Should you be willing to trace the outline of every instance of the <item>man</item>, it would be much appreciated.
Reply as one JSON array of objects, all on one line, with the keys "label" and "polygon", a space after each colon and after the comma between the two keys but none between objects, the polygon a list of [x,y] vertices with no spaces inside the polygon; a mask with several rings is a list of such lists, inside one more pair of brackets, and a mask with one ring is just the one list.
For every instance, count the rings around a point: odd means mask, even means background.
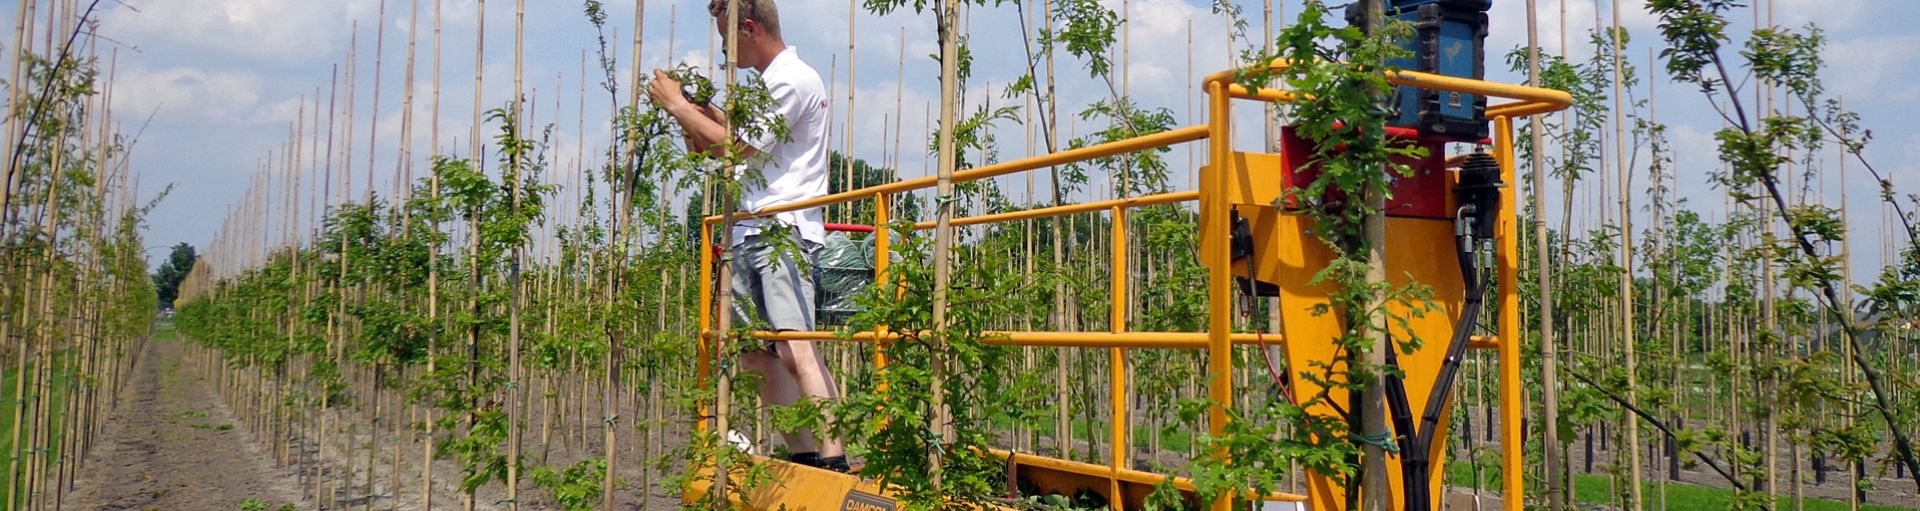
[{"label": "man", "polygon": [[[821,197],[828,193],[827,96],[817,71],[800,59],[796,49],[783,43],[774,0],[737,0],[738,27],[726,29],[728,0],[712,0],[708,7],[723,38],[735,37],[737,65],[757,71],[777,104],[769,115],[783,122],[791,135],[785,141],[768,134],[739,141],[733,147],[764,180],[764,187],[749,179],[744,185],[741,210],[756,213],[770,207]],[[753,315],[774,331],[812,331],[815,327],[813,259],[826,238],[821,209],[814,208],[737,222],[732,231],[734,304],[750,304]],[[762,400],[775,405],[792,405],[802,397],[815,400],[835,398],[836,388],[825,365],[810,341],[771,342],[768,350],[742,354],[742,365],[762,375]],[[721,111],[712,105],[695,105],[683,95],[680,84],[658,69],[648,87],[649,96],[681,124],[690,150],[706,152],[727,142]],[[848,467],[841,442],[802,431],[782,433],[793,462],[845,472]],[[778,240],[788,240],[800,250],[775,248]],[[735,318],[745,321],[744,307],[735,307]]]}]

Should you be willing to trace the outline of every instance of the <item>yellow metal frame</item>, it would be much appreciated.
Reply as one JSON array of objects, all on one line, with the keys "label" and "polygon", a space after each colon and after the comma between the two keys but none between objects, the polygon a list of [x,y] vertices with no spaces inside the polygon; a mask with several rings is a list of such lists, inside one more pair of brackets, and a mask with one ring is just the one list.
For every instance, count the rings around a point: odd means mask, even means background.
[{"label": "yellow metal frame", "polygon": [[[953,182],[973,181],[1205,139],[1209,141],[1207,168],[1220,169],[1203,175],[1199,190],[1059,206],[954,219],[951,225],[960,226],[1041,218],[1107,210],[1112,216],[1112,266],[1125,267],[1127,210],[1143,206],[1191,201],[1200,202],[1201,256],[1206,268],[1232,268],[1228,249],[1204,246],[1206,242],[1225,244],[1229,227],[1230,194],[1239,187],[1226,178],[1234,157],[1230,102],[1234,99],[1293,101],[1293,93],[1275,89],[1250,90],[1232,81],[1243,69],[1208,74],[1200,84],[1208,97],[1208,123],[955,172]],[[1125,349],[1204,349],[1208,351],[1209,434],[1223,435],[1232,401],[1231,346],[1259,343],[1285,345],[1285,337],[1232,332],[1232,271],[1208,272],[1209,321],[1207,332],[1131,332],[1126,329],[1127,280],[1114,279],[1111,329],[1106,332],[993,332],[986,341],[991,344],[1052,347],[1108,348],[1111,367],[1111,452],[1105,469],[1109,497],[1126,495],[1124,486],[1152,476],[1126,468]],[[1473,338],[1469,348],[1498,350],[1501,426],[1501,459],[1504,474],[1522,474],[1523,436],[1520,427],[1524,406],[1520,375],[1520,345],[1504,340],[1519,339],[1517,282],[1517,226],[1514,187],[1501,189],[1501,209],[1496,228],[1499,301],[1494,305],[1498,336]],[[1505,183],[1515,183],[1512,124],[1514,118],[1562,110],[1572,101],[1563,91],[1405,71],[1388,73],[1391,84],[1516,100],[1487,107],[1486,115],[1494,124],[1493,151]],[[888,205],[896,194],[935,187],[936,178],[925,176],[768,208],[757,216],[871,199],[877,226],[888,224]],[[713,345],[725,339],[714,330],[712,285],[701,285],[698,325],[702,334],[697,348],[696,378],[703,387],[711,380]],[[855,482],[838,481],[825,485],[779,485],[796,496],[759,495],[753,508],[800,502],[853,502],[819,488],[861,487]],[[756,332],[758,339],[833,341],[876,343],[899,337],[883,326],[871,332],[856,332],[845,340],[836,332]],[[702,223],[701,282],[712,282],[714,271],[713,230],[722,217],[706,217]],[[1503,477],[1505,510],[1523,510],[1523,477]],[[1020,463],[1087,474],[1090,469],[1074,462],[1019,455]],[[876,275],[885,275],[890,264],[889,236],[875,237]],[[794,477],[820,478],[849,477],[822,471],[789,470]],[[1307,496],[1274,493],[1259,500],[1301,501]],[[1229,511],[1234,497],[1226,496],[1211,503],[1214,511]],[[710,427],[703,409],[696,427],[703,431]],[[879,369],[888,363],[875,348],[874,366]],[[1266,66],[1274,71],[1287,67],[1287,62],[1276,60]],[[934,228],[931,221],[914,224],[916,231]],[[1337,509],[1338,503],[1328,502],[1315,508]],[[1111,498],[1117,511],[1125,499]],[[1445,349],[1437,342],[1424,349]]]}]

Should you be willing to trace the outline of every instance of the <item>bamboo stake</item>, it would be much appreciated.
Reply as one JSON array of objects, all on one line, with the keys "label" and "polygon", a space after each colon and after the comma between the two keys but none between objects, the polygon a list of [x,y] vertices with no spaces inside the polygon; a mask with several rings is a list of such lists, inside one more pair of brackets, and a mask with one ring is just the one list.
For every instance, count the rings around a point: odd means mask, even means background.
[{"label": "bamboo stake", "polygon": [[[22,92],[25,88],[20,86],[22,69],[27,56],[32,54],[28,25],[33,18],[32,13],[37,4],[37,0],[20,0],[16,9],[16,18],[13,57],[11,61],[7,105],[18,105],[22,103]],[[15,159],[9,158],[4,185],[4,190],[0,190],[0,238],[5,238],[15,218],[13,198],[17,189],[21,187],[24,176]],[[9,115],[7,119],[6,135],[8,140],[20,140],[20,116]],[[14,470],[10,470],[8,480],[8,501],[5,511],[13,511],[15,498]],[[16,418],[16,431],[18,422]]]},{"label": "bamboo stake", "polygon": [[[1631,171],[1628,167],[1625,141],[1624,100],[1622,96],[1622,42],[1624,31],[1620,23],[1620,0],[1613,0],[1612,5],[1612,72],[1615,161],[1617,176],[1621,243],[1619,252],[1620,276],[1620,295],[1618,303],[1619,327],[1627,375],[1626,399],[1630,405],[1637,406],[1637,361],[1635,335],[1633,289],[1633,245],[1631,201],[1628,185]],[[1630,412],[1622,411],[1626,439],[1624,449],[1629,465],[1629,509],[1639,511],[1643,504],[1639,433],[1639,422]]]},{"label": "bamboo stake", "polygon": [[[845,191],[859,188],[855,183],[853,163],[854,159],[853,141],[856,128],[854,123],[858,85],[855,79],[856,55],[855,7],[858,0],[849,0],[847,8],[847,26],[848,84],[844,131],[845,144],[842,153],[846,184]],[[848,222],[855,221],[854,209],[850,205],[844,209]]]},{"label": "bamboo stake", "polygon": [[[289,214],[285,236],[291,268],[289,275],[298,276],[301,270],[300,259],[300,242],[297,236],[300,212],[298,198],[301,186],[301,161],[305,155],[301,150],[304,146],[302,138],[306,129],[306,102],[303,96],[300,103],[300,109],[293,138],[293,155],[287,170],[291,174],[292,190],[288,197]],[[287,329],[286,345],[288,353],[295,353],[296,338],[299,332],[298,307],[299,300],[294,295],[300,291],[289,287],[288,309],[285,322]],[[291,454],[286,451],[292,439],[286,432],[276,430],[276,447],[280,449],[279,458],[286,463],[292,463]],[[278,370],[283,374],[288,361],[283,359]],[[282,412],[291,413],[290,407],[280,406]],[[286,383],[281,378],[276,384],[276,388]],[[282,423],[294,417],[284,417]]]},{"label": "bamboo stake", "polygon": [[[555,376],[551,370],[541,372],[538,382],[542,388],[533,394],[540,397],[541,409],[540,415],[541,419],[539,444],[541,448],[539,464],[544,465],[548,463],[551,443],[552,423],[554,416],[555,398],[553,390]],[[550,339],[555,338],[555,319],[557,306],[550,297],[544,297],[538,301],[545,305],[544,334]],[[560,117],[560,92],[564,85],[564,77],[559,73],[555,73],[554,107],[556,126]],[[551,292],[559,272],[557,266],[552,264],[556,257],[548,260],[549,271],[545,288]],[[568,176],[567,190],[573,189],[572,176]],[[563,198],[560,202],[563,211],[566,205]],[[553,224],[547,224],[551,227],[558,227]],[[581,80],[584,84],[584,72]],[[584,147],[584,141],[579,146]],[[575,133],[584,133],[584,130]]]},{"label": "bamboo stake", "polygon": [[[1573,239],[1574,233],[1572,229],[1575,210],[1574,203],[1576,199],[1574,184],[1576,173],[1570,171],[1561,173],[1561,229],[1562,237],[1567,240]],[[1560,58],[1564,62],[1568,61],[1570,53],[1568,38],[1567,4],[1563,0],[1559,5],[1558,25]],[[1575,502],[1571,472],[1571,459],[1563,460],[1566,465],[1560,469],[1562,486],[1559,497],[1562,505],[1571,505]],[[1562,241],[1558,257],[1564,264],[1571,264],[1572,242]],[[1571,112],[1563,110],[1560,114],[1560,126],[1563,137],[1572,129]],[[1560,144],[1562,162],[1566,160],[1573,149],[1568,144]],[[1561,452],[1566,452],[1567,444],[1562,443]],[[1548,293],[1542,297],[1551,297]]]},{"label": "bamboo stake", "polygon": [[[323,181],[329,204],[337,199],[332,194],[333,175],[334,136],[337,132],[335,124],[338,119],[337,106],[340,67],[336,64],[333,69],[329,90],[329,96],[326,158]],[[321,397],[319,418],[317,426],[316,458],[324,462],[328,436],[328,416],[327,412],[331,393],[321,392]],[[331,494],[322,494],[320,477],[324,476],[324,466],[315,468],[314,478],[310,479],[315,497],[324,506],[331,507],[332,499]],[[325,330],[326,345],[323,350],[323,357],[331,358],[333,343],[335,339],[337,318],[337,314],[329,314]],[[337,283],[329,283],[329,294],[337,291]],[[351,90],[350,72],[347,86]],[[347,61],[351,64],[351,52]]]},{"label": "bamboo stake", "polygon": [[903,164],[904,154],[901,150],[901,136],[902,130],[898,128],[904,125],[903,99],[904,95],[904,52],[905,26],[900,26],[898,39],[899,49],[897,64],[896,93],[896,110],[893,118],[895,123],[893,154],[894,162],[892,166],[895,170],[893,178],[899,180],[899,170]]},{"label": "bamboo stake", "polygon": [[[15,511],[21,498],[20,464],[24,452],[22,438],[27,388],[32,379],[27,371],[30,352],[35,350],[37,336],[27,336],[16,356],[16,383],[14,397],[15,408],[11,424],[12,428],[7,477],[7,494],[6,511]],[[34,0],[21,0],[16,12],[15,49],[9,86],[9,105],[20,105],[22,96],[21,78],[22,64],[32,52],[31,25],[38,2]],[[11,228],[20,215],[12,201],[17,189],[24,188],[25,174],[18,169],[18,160],[10,157],[4,193],[0,193],[0,222],[0,237],[11,238]],[[26,128],[20,125],[20,116],[9,115],[7,122],[8,140],[23,140],[19,133]],[[36,288],[43,295],[48,292],[45,286],[35,288],[29,285],[22,285],[22,305],[30,308]],[[40,319],[28,313],[17,316],[24,332]],[[20,279],[25,283],[30,279],[24,276]],[[19,209],[32,208],[30,204]]]},{"label": "bamboo stake", "polygon": [[[660,401],[664,398],[658,364],[649,364],[647,368],[653,384],[648,385],[644,407],[637,406],[636,411],[645,430],[639,442],[640,456],[641,488],[650,495],[653,487],[653,468],[649,462],[657,451],[656,444],[663,424],[658,409]],[[644,2],[636,0],[636,34],[632,62],[632,68],[636,85],[630,101],[637,109],[639,104],[638,80],[641,75],[640,65],[641,47],[639,43],[643,38],[644,28]],[[669,227],[673,200],[672,195],[673,186],[662,186],[660,190],[662,213],[657,218],[657,234],[656,247],[666,247],[669,239]],[[655,325],[656,331],[666,331],[666,303],[668,279],[668,270],[663,267],[659,271],[661,304],[656,308]],[[642,511],[650,511],[652,507],[652,498],[642,498]],[[633,394],[636,400],[641,400],[641,394],[636,388]],[[672,32],[670,19],[669,44],[671,49]],[[613,467],[610,462],[606,473],[613,473]],[[670,18],[676,14],[670,4]],[[669,50],[668,59],[672,56]]]},{"label": "bamboo stake", "polygon": [[[521,310],[523,303],[521,272],[523,254],[522,243],[515,243],[511,250],[509,272],[509,334],[508,347],[509,369],[507,389],[508,393],[508,448],[506,484],[507,507],[511,511],[519,510],[518,491],[522,432],[520,426],[525,419],[525,394],[521,388],[523,373],[521,353]],[[525,102],[523,79],[524,13],[524,0],[515,0],[514,72],[513,131],[515,137],[520,137],[524,126],[521,110]],[[508,156],[506,181],[511,188],[513,213],[516,217],[520,215],[523,200],[521,167],[522,155],[519,142],[515,142],[513,153]]]},{"label": "bamboo stake", "polygon": [[957,148],[954,137],[957,122],[956,107],[960,85],[957,78],[959,54],[958,0],[944,0],[943,8],[936,12],[941,43],[941,126],[938,138],[939,153],[938,194],[935,204],[938,209],[933,252],[933,278],[932,317],[935,332],[932,363],[929,373],[933,427],[929,457],[931,490],[936,493],[942,491],[943,485],[945,449],[944,440],[951,435],[946,428],[951,421],[944,394],[947,361],[944,350],[948,325],[948,290],[951,268],[952,227],[954,186],[952,178],[957,162]]},{"label": "bamboo stake", "polygon": [[[1070,459],[1072,450],[1070,413],[1067,394],[1068,371],[1066,361],[1066,349],[1054,350],[1056,402],[1054,436],[1056,454],[1064,459]],[[1058,150],[1058,125],[1054,44],[1050,41],[1043,48],[1047,74],[1045,99],[1046,149],[1050,153]],[[1054,288],[1053,329],[1066,331],[1069,320],[1066,280],[1057,280]],[[1053,271],[1065,271],[1065,252],[1072,241],[1071,237],[1061,235],[1051,243]],[[1064,205],[1058,167],[1049,166],[1049,173],[1051,182],[1053,206]],[[1053,0],[1042,0],[1042,19],[1052,25]],[[1052,233],[1064,233],[1061,218],[1050,218]]]},{"label": "bamboo stake", "polygon": [[[1034,263],[1036,248],[1034,221],[1028,218],[1022,222],[1022,262],[1021,281],[1031,285],[1035,272]],[[1034,110],[1034,94],[1024,94],[1021,124],[1025,130],[1024,156],[1031,157],[1035,155],[1035,128],[1032,121]],[[1037,433],[1021,422],[1015,422],[1016,449],[1031,452],[1035,450]],[[1037,356],[1035,348],[1031,346],[1022,346],[1021,371],[1030,373],[1036,370]],[[1028,172],[1024,175],[1026,187],[1022,203],[1030,208],[1035,206],[1034,197],[1034,173]],[[1031,315],[1023,314],[1021,328],[1031,330],[1033,326]],[[1026,18],[1024,26],[1032,26],[1032,10],[1022,8]],[[1031,33],[1023,30],[1024,44],[1031,46]]]},{"label": "bamboo stake", "polygon": [[[1840,156],[1836,159],[1838,168],[1840,195],[1839,216],[1843,225],[1850,225],[1848,204],[1849,190],[1847,177],[1846,152],[1843,145]],[[1844,289],[1853,289],[1851,235],[1841,239],[1842,284]],[[1843,352],[1842,363],[1842,383],[1849,385],[1853,384],[1855,375],[1855,356],[1852,343],[1841,343]],[[1844,412],[1841,419],[1843,429],[1851,429],[1854,425],[1854,419],[1858,406],[1849,401],[1843,406]],[[1848,495],[1848,511],[1858,511],[1862,503],[1859,492],[1849,490]],[[1850,464],[1847,469],[1849,488],[1857,488],[1859,483],[1859,474]],[[1852,294],[1848,293],[1842,296],[1847,301],[1845,310],[1853,310]],[[1845,111],[1844,95],[1838,98],[1838,109]],[[1882,225],[1888,226],[1890,231],[1892,223],[1883,219]],[[1882,240],[1891,238],[1883,233]],[[1891,260],[1891,257],[1884,257],[1882,261]],[[1900,360],[1896,355],[1893,360]],[[1920,473],[1913,476],[1920,477]]]},{"label": "bamboo stake", "polygon": [[[1686,389],[1681,386],[1680,339],[1680,324],[1690,319],[1684,316],[1677,318],[1669,317],[1673,303],[1669,303],[1675,290],[1664,290],[1656,277],[1653,288],[1655,318],[1650,331],[1655,337],[1659,337],[1661,324],[1672,324],[1673,330],[1669,335],[1668,384],[1675,394],[1675,401],[1684,403]],[[1667,178],[1649,167],[1650,187],[1657,191],[1652,195],[1653,205],[1654,245],[1662,256],[1669,261],[1669,282],[1678,283],[1678,271],[1674,263],[1675,254],[1674,245],[1678,241],[1670,241],[1666,235],[1668,198],[1668,192],[1662,190]],[[1654,80],[1649,80],[1647,85],[1649,110],[1648,119],[1650,123],[1658,125],[1657,88]],[[1655,477],[1660,509],[1668,508],[1667,480],[1677,475],[1677,469],[1669,473],[1669,478]],[[1662,452],[1669,460],[1670,470],[1677,462],[1680,456],[1667,446],[1674,445],[1661,437]],[[1648,47],[1648,65],[1651,70],[1656,65],[1654,48]],[[1684,412],[1684,406],[1675,406],[1680,410]],[[1660,156],[1653,153],[1652,158],[1656,159]],[[1683,306],[1680,313],[1686,314]]]},{"label": "bamboo stake", "polygon": [[[612,496],[615,483],[614,459],[618,452],[618,435],[614,425],[618,416],[620,346],[625,338],[622,334],[616,333],[609,338],[609,346],[603,358],[601,400],[603,454],[609,466],[602,478],[603,509],[611,511],[616,499]],[[616,227],[610,237],[614,251],[605,285],[609,297],[619,292],[620,282],[614,277],[625,269],[627,248],[631,242],[631,206],[636,188],[633,183],[638,177],[634,172],[635,140],[630,132],[609,162],[622,162],[625,169],[624,189],[614,191],[609,195],[617,201],[618,207],[609,209],[618,213],[609,222]],[[638,65],[638,41],[641,37],[640,10],[636,6],[636,23],[634,36],[636,43],[633,65]],[[630,105],[638,105],[638,80],[630,92]],[[588,381],[583,379],[582,396]]]},{"label": "bamboo stake", "polygon": [[[729,89],[737,85],[738,37],[734,35],[740,28],[739,0],[728,0],[722,31],[728,35],[723,37],[725,46],[725,83]],[[712,431],[719,436],[722,445],[730,439],[732,381],[730,371],[718,371],[716,400],[714,412],[716,429]],[[724,262],[718,265],[715,318],[718,331],[725,332],[732,327],[732,287],[724,284],[731,281],[731,265]],[[718,234],[723,256],[731,247],[733,222],[734,198],[726,195],[721,202],[722,220]],[[728,502],[729,463],[726,456],[716,456],[714,491],[715,502],[724,504]],[[726,137],[721,150],[731,153],[729,147],[733,142],[732,126],[729,118],[723,116],[721,124]],[[724,357],[726,336],[718,336],[712,343],[711,354]],[[734,110],[734,95],[730,93],[727,99],[727,110]]]},{"label": "bamboo stake", "polygon": [[[633,44],[630,60],[631,80],[632,85],[629,90],[629,104],[637,109],[640,102],[639,86],[642,74],[641,68],[645,27],[645,1],[635,0]],[[611,494],[613,489],[611,478],[616,471],[617,452],[611,447],[617,445],[617,437],[608,443],[609,449],[606,459],[607,480],[603,480],[604,493]],[[619,346],[609,346],[611,373],[617,374],[623,357],[617,353]],[[629,168],[637,171],[643,163],[638,161],[634,149],[630,145],[625,154],[630,163]],[[661,186],[661,207],[670,207],[671,199],[666,193],[670,186]],[[666,235],[664,214],[656,228],[663,244]],[[646,448],[651,445],[643,438],[640,446],[644,457],[649,453]],[[643,460],[642,464],[643,479],[650,481],[649,470]],[[618,389],[610,386],[609,390],[614,400],[619,397]],[[632,394],[635,400],[642,398],[636,388]],[[616,433],[616,429],[610,425],[607,429]],[[636,415],[640,412],[636,403]],[[650,507],[650,498],[645,506]],[[657,313],[664,312],[662,307]]]},{"label": "bamboo stake", "polygon": [[[1726,421],[1729,434],[1740,435],[1744,429],[1739,416],[1740,402],[1740,371],[1737,370],[1728,375]],[[1727,333],[1727,356],[1735,368],[1740,366],[1741,360],[1739,345],[1741,341],[1740,336],[1745,334],[1738,327],[1744,316],[1736,311],[1727,311],[1722,314],[1723,331]],[[1723,196],[1728,214],[1727,221],[1732,221],[1735,214],[1746,207],[1735,207],[1732,197],[1733,191],[1729,189]],[[1723,256],[1731,261],[1734,250],[1745,246],[1745,232],[1735,233],[1735,243],[1727,248]],[[1741,461],[1739,456],[1728,456],[1730,471],[1734,473],[1741,473]],[[1723,272],[1722,280],[1729,282],[1733,280],[1730,266]],[[1729,164],[1722,162],[1722,172],[1726,171]],[[1728,126],[1723,119],[1722,130]]]},{"label": "bamboo stake", "polygon": [[[1545,192],[1547,168],[1545,163],[1543,127],[1539,115],[1529,116],[1529,129],[1532,177],[1531,195],[1533,214],[1532,220],[1538,280],[1539,312],[1539,334],[1542,380],[1542,450],[1547,482],[1548,511],[1561,511],[1566,503],[1562,494],[1564,472],[1559,468],[1562,461],[1561,443],[1554,438],[1558,433],[1558,399],[1557,358],[1553,327],[1554,323],[1552,269],[1545,215],[1546,207]],[[1527,0],[1528,83],[1537,87],[1541,84],[1541,75],[1536,0]]]},{"label": "bamboo stake", "polygon": [[[577,103],[577,132],[585,134],[586,76],[586,51],[582,49],[579,62],[581,81],[580,79]],[[585,176],[576,174],[574,178],[574,204],[577,212],[580,210],[585,187],[591,187],[592,183],[585,181]],[[575,387],[568,385],[561,391],[562,429],[566,431],[565,420],[569,392]],[[584,388],[581,395],[573,401],[579,405],[579,412],[575,421],[584,427],[586,414],[585,407]],[[570,368],[569,375],[582,375],[579,365],[579,355],[577,350],[569,354]],[[561,435],[563,448],[569,453],[573,453],[573,443],[575,436],[563,430]],[[585,167],[584,143],[576,146],[576,165],[581,168]],[[576,299],[580,296],[577,284],[572,290]],[[584,377],[577,377],[583,383],[589,380]],[[580,439],[584,442],[584,430],[580,434]],[[584,212],[578,212],[583,217],[582,225],[584,225]]]},{"label": "bamboo stake", "polygon": [[[366,207],[371,209],[373,205],[375,182],[375,165],[377,153],[378,128],[383,71],[386,0],[381,0],[377,12],[375,60],[373,90],[371,101],[368,131],[367,164],[367,186],[365,196]],[[368,426],[366,475],[363,487],[363,509],[371,511],[375,487],[376,469],[374,460],[379,444],[378,430],[381,422],[382,400],[379,392],[380,374],[379,363],[375,363],[373,386],[368,389],[373,406]],[[362,296],[378,291],[357,285]]]},{"label": "bamboo stake", "polygon": [[[483,116],[482,103],[484,79],[485,19],[485,0],[476,0],[476,40],[474,54],[474,75],[472,123],[469,144],[469,157],[477,164],[482,159],[481,148],[481,135]],[[468,329],[466,343],[467,359],[465,363],[469,387],[477,384],[478,376],[479,333],[477,325]],[[478,265],[478,239],[479,233],[477,221],[469,221],[468,234],[469,284],[474,291],[480,289]],[[470,398],[465,415],[465,434],[470,434],[477,419],[474,409],[478,404]],[[475,507],[475,491],[465,491],[463,495],[463,510],[473,511]],[[470,291],[466,305],[471,313],[478,317],[479,305]]]},{"label": "bamboo stake", "polygon": [[[1263,115],[1265,150],[1269,153],[1280,153],[1280,142],[1279,137],[1281,132],[1274,102],[1262,102]],[[1273,23],[1274,9],[1273,0],[1263,0],[1263,45],[1265,53],[1271,57],[1274,53],[1274,28]]]},{"label": "bamboo stake", "polygon": [[[377,153],[378,129],[383,66],[386,0],[380,0],[375,28],[376,41],[373,83],[373,91],[370,106],[371,110],[369,118],[367,157],[367,188],[364,194],[368,207],[372,206],[375,184],[375,162]],[[378,405],[376,400],[376,410]]]},{"label": "bamboo stake", "polygon": [[[319,98],[322,91],[317,85],[314,92],[313,122],[310,128],[306,165],[315,173],[316,184],[308,188],[308,210],[314,212],[314,217],[323,217],[319,200],[320,192],[326,185],[326,179],[320,178],[321,168],[320,134],[321,114]],[[312,429],[316,422],[312,413],[301,416],[299,441],[303,442],[296,472],[296,481],[301,488],[302,496],[310,499],[315,497],[310,486],[313,482],[311,467],[317,463],[303,444],[317,435]],[[317,282],[313,267],[302,267],[301,280],[307,284],[302,286],[302,309],[311,306]],[[314,394],[311,357],[302,357],[299,366],[301,374],[297,377],[306,393]],[[322,222],[317,218],[312,222],[315,227],[307,230],[307,242],[317,249],[319,245],[318,227]]]},{"label": "bamboo stake", "polygon": [[[394,194],[401,199],[398,203],[404,219],[403,226],[411,226],[412,209],[403,206],[407,199],[411,197],[413,154],[413,124],[415,67],[417,47],[417,36],[419,25],[419,0],[409,0],[410,8],[405,70],[402,83],[403,87],[401,130],[399,146],[399,185]],[[397,472],[394,486],[397,490]]]},{"label": "bamboo stake", "polygon": [[[437,375],[436,359],[439,353],[438,347],[440,267],[440,217],[436,214],[431,224],[434,242],[430,249],[433,263],[428,265],[428,323],[435,325],[435,335],[429,335],[426,362],[426,373],[430,376]],[[439,129],[442,77],[441,73],[442,31],[442,0],[434,0],[432,92],[430,102],[429,154],[436,157],[440,155]],[[421,443],[421,467],[420,476],[422,509],[433,509],[433,475],[436,421],[433,407],[430,403],[424,410],[425,433]],[[437,168],[430,169],[429,186],[433,206],[437,212],[440,208],[441,190],[440,176]]]},{"label": "bamboo stake", "polygon": [[[353,24],[353,41],[349,53],[347,106],[342,110],[347,120],[343,125],[343,166],[342,171],[343,187],[339,203],[344,205],[352,202],[352,178],[354,111],[354,93],[357,87],[357,19]],[[332,333],[336,336],[327,350],[337,368],[342,365],[346,340],[346,299],[341,299],[336,306],[335,317],[331,321],[340,324]],[[330,509],[336,503],[340,487],[350,482],[352,475],[351,446],[347,451],[339,453],[348,465],[341,476],[329,478],[329,487],[325,495]],[[335,292],[344,295],[347,291],[345,286],[348,262],[352,245],[349,237],[341,237],[341,255]],[[333,433],[338,433],[341,428],[342,412],[332,413]],[[347,436],[349,444],[353,437],[350,429]],[[322,408],[326,408],[325,397]]]}]

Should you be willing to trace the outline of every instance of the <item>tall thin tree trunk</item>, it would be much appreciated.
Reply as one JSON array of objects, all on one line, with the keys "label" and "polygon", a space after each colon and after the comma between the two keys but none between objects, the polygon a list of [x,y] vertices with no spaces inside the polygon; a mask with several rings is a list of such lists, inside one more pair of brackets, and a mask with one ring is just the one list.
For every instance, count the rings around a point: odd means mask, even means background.
[{"label": "tall thin tree trunk", "polygon": [[[1385,196],[1377,191],[1368,191],[1362,199],[1371,213],[1365,218],[1363,229],[1367,255],[1366,283],[1373,291],[1366,303],[1379,305],[1385,301],[1384,289],[1387,234],[1384,212]],[[1392,505],[1386,452],[1379,445],[1370,443],[1362,446],[1361,487],[1362,508],[1371,511],[1384,511]],[[1359,400],[1351,405],[1360,422],[1361,433],[1377,439],[1388,435],[1384,385],[1374,384],[1365,387]],[[1383,309],[1371,312],[1348,311],[1353,314],[1366,314],[1365,318],[1349,318],[1349,321],[1366,321],[1370,348],[1364,356],[1366,366],[1375,370],[1386,367],[1387,350],[1395,349],[1388,333]],[[1382,26],[1384,9],[1381,0],[1364,0],[1366,33],[1379,34]]]}]

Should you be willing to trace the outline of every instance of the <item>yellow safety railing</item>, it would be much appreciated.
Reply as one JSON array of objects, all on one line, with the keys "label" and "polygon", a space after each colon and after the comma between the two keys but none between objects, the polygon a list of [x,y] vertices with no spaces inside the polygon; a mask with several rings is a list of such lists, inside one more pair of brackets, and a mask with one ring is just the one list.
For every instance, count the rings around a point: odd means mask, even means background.
[{"label": "yellow safety railing", "polygon": [[[1209,396],[1214,405],[1209,414],[1209,434],[1223,435],[1232,401],[1231,346],[1285,343],[1279,336],[1232,332],[1230,271],[1211,271],[1208,278],[1209,320],[1207,332],[1131,332],[1126,330],[1127,278],[1113,278],[1109,332],[1030,331],[987,332],[987,344],[1047,347],[1109,348],[1112,448],[1108,462],[1113,495],[1118,495],[1123,476],[1134,473],[1126,467],[1127,427],[1125,349],[1205,349],[1208,353]],[[955,172],[951,178],[957,184],[1200,140],[1209,140],[1208,165],[1223,165],[1233,153],[1230,100],[1293,101],[1294,93],[1270,88],[1251,90],[1232,81],[1244,70],[1228,70],[1207,75],[1200,84],[1209,99],[1208,123]],[[1486,115],[1494,124],[1493,151],[1506,182],[1513,183],[1512,118],[1564,110],[1572,98],[1563,91],[1406,71],[1388,73],[1391,84],[1517,100],[1487,107]],[[1473,338],[1469,348],[1498,350],[1503,468],[1506,474],[1522,474],[1522,455],[1520,365],[1518,343],[1500,341],[1519,338],[1516,271],[1499,271],[1498,336]],[[1127,210],[1138,207],[1183,202],[1227,204],[1225,183],[1202,182],[1197,190],[956,218],[950,225],[964,226],[1106,211],[1112,216],[1111,267],[1126,268]],[[885,228],[893,195],[935,187],[937,178],[924,176],[772,207],[750,214],[735,214],[735,220],[872,199],[875,225]],[[696,374],[701,386],[711,378],[712,343],[724,338],[713,324],[714,226],[724,219],[718,215],[704,218],[701,234],[699,340]],[[883,327],[843,337],[839,332],[756,332],[754,337],[764,340],[883,342],[901,336]],[[1500,269],[1516,268],[1516,226],[1501,221],[1496,233]],[[1503,477],[1505,509],[1523,509],[1523,477]],[[891,239],[881,231],[875,237],[875,280],[888,271]],[[1205,231],[1200,239],[1227,240],[1228,220],[1200,221]],[[1200,251],[1214,260],[1203,265],[1212,268],[1230,268],[1228,250]],[[1501,211],[1516,211],[1512,187],[1502,189]],[[1305,495],[1273,494],[1267,500],[1305,501]],[[1213,511],[1230,511],[1230,497],[1213,502]],[[873,362],[877,370],[888,363],[876,350]],[[1276,59],[1267,68],[1284,69],[1289,63]],[[703,432],[708,426],[704,409],[697,427]],[[932,229],[933,222],[918,222],[914,230]],[[1224,216],[1229,208],[1214,208],[1214,213]]]}]

